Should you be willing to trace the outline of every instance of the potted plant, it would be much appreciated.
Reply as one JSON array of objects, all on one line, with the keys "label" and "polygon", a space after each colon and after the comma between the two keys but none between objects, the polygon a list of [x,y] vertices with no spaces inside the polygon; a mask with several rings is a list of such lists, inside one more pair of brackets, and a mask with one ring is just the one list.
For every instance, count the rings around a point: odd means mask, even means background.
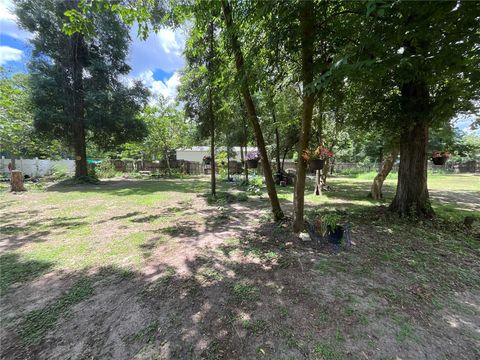
[{"label": "potted plant", "polygon": [[447,152],[445,151],[441,152],[439,151],[434,151],[432,155],[432,160],[435,165],[444,165],[449,157],[451,155]]},{"label": "potted plant", "polygon": [[259,153],[255,151],[256,152],[251,152],[247,153],[246,160],[247,168],[256,168],[258,167],[258,163],[260,159],[260,155]]},{"label": "potted plant", "polygon": [[332,151],[325,147],[321,145],[316,148],[317,149],[311,150],[305,150],[302,156],[304,160],[309,162],[309,166],[312,171],[319,170],[323,169],[326,159],[331,157],[334,155]]},{"label": "potted plant", "polygon": [[203,158],[203,162],[207,165],[209,165],[211,162],[211,156],[205,155]]},{"label": "potted plant", "polygon": [[334,244],[340,244],[343,237],[344,232],[344,228],[338,224],[339,218],[336,214],[327,214],[322,217],[322,223],[324,232],[324,236],[328,233],[329,241]]}]

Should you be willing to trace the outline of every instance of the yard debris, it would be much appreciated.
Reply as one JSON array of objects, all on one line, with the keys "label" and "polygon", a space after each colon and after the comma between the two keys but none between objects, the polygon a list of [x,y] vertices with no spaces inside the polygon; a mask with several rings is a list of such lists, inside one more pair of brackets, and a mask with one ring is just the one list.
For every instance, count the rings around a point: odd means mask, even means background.
[{"label": "yard debris", "polygon": [[303,232],[299,234],[299,238],[303,241],[305,242],[310,241],[312,240],[308,232]]}]

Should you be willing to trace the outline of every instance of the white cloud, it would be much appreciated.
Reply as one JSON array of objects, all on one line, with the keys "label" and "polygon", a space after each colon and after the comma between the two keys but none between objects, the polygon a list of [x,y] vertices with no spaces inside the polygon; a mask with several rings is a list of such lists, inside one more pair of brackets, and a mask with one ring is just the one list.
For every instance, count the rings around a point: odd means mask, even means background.
[{"label": "white cloud", "polygon": [[12,5],[11,1],[1,0],[0,1],[0,20],[10,20],[15,21],[16,19],[15,15],[8,9],[12,9]]},{"label": "white cloud", "polygon": [[30,33],[21,29],[16,22],[17,18],[13,11],[13,3],[9,0],[0,0],[0,33],[17,39],[24,40],[31,38],[33,35]]},{"label": "white cloud", "polygon": [[[137,78],[142,77],[143,80],[152,91],[157,94],[162,94],[171,98],[175,96],[177,87],[179,82],[179,76],[178,71],[184,66],[185,62],[182,54],[185,44],[186,35],[184,30],[180,29],[171,30],[166,28],[161,30],[157,33],[152,32],[145,42],[137,37],[138,26],[133,26],[130,31],[132,42],[129,50],[128,61],[132,68],[129,78]],[[18,20],[12,10],[14,6],[11,0],[0,0],[0,33],[20,40],[25,41],[32,38],[33,34],[20,29],[16,22]],[[9,61],[27,61],[26,56],[22,56],[22,51],[11,47],[3,46],[0,56],[2,63]],[[157,69],[161,69],[164,73],[174,73],[166,82],[158,81],[153,78],[153,72]]]},{"label": "white cloud", "polygon": [[0,65],[4,65],[6,63],[10,61],[19,61],[21,60],[23,55],[23,51],[18,49],[7,46],[0,46]]},{"label": "white cloud", "polygon": [[134,79],[139,80],[151,91],[153,99],[158,98],[159,94],[171,100],[175,98],[177,93],[177,89],[180,83],[180,73],[176,72],[165,82],[159,80],[155,80],[153,76],[153,71],[147,70]]},{"label": "white cloud", "polygon": [[176,35],[174,31],[170,29],[163,29],[156,35],[164,51],[168,54],[173,52],[176,56],[180,56],[183,49],[183,44],[181,45],[179,44],[182,40],[180,35]]},{"label": "white cloud", "polygon": [[137,77],[149,70],[161,69],[166,72],[175,72],[183,68],[185,62],[182,54],[185,42],[185,34],[180,28],[174,31],[169,29],[163,29],[156,33],[151,33],[148,39],[142,42],[137,36],[138,27],[134,26],[130,32],[132,39],[132,43],[130,46],[128,59],[132,69],[131,76]]}]

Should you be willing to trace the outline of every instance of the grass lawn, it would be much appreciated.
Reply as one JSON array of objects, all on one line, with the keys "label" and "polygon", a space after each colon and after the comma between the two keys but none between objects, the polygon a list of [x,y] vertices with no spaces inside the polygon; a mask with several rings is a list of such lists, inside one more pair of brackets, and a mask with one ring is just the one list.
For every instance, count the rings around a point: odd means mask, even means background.
[{"label": "grass lawn", "polygon": [[[330,191],[314,197],[312,184],[307,188],[306,208],[309,219],[327,211],[337,211],[351,227],[352,248],[334,255],[328,245],[301,241],[290,230],[290,221],[272,223],[266,195],[245,197],[240,186],[220,182],[221,199],[213,202],[204,195],[209,189],[208,177],[149,180],[110,180],[98,185],[28,184],[29,192],[11,195],[6,187],[0,188],[0,283],[1,357],[7,359],[165,359],[234,359],[238,358],[295,359],[480,359],[480,223],[468,230],[461,224],[465,215],[480,215],[480,177],[469,175],[429,175],[429,191],[438,217],[433,221],[413,221],[394,217],[385,209],[394,194],[396,179],[386,179],[384,202],[371,201],[366,196],[372,177],[340,177],[329,179]],[[291,214],[292,188],[278,188],[285,213]]]}]

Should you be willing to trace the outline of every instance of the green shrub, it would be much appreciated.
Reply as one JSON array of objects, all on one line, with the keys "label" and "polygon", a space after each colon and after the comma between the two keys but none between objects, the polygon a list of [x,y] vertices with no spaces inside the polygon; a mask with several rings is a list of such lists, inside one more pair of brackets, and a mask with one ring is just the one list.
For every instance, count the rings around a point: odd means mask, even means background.
[{"label": "green shrub", "polygon": [[114,177],[118,174],[117,173],[113,164],[110,160],[106,159],[108,160],[104,160],[99,164],[95,166],[95,174],[96,174],[98,178],[110,178]]},{"label": "green shrub", "polygon": [[244,202],[248,200],[248,195],[246,193],[242,192],[243,193],[238,193],[236,197],[238,202]]},{"label": "green shrub", "polygon": [[62,180],[67,178],[68,177],[69,177],[68,167],[64,164],[56,164],[51,168],[50,173],[50,175],[53,180]]}]

